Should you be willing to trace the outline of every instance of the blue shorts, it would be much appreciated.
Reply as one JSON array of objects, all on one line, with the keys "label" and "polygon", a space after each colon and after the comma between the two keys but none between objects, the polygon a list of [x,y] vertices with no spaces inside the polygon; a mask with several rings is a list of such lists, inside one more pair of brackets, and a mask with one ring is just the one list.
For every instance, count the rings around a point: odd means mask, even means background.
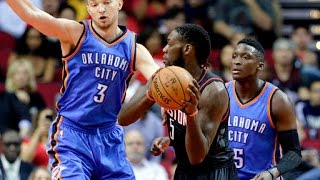
[{"label": "blue shorts", "polygon": [[52,172],[52,179],[89,180],[95,179],[122,180],[133,180],[135,179],[133,171],[129,163],[126,158],[125,148],[123,138],[123,131],[122,127],[115,125],[104,127],[85,128],[74,125],[67,119],[60,116],[51,124],[48,139],[47,151],[50,157],[49,162]]}]

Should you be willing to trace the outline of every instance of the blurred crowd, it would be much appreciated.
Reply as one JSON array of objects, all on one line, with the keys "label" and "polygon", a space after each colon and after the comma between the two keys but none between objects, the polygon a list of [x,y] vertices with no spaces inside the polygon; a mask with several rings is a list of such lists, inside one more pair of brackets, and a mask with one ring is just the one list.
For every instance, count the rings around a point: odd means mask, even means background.
[{"label": "blurred crowd", "polygon": [[[131,30],[137,33],[137,42],[143,44],[150,52],[158,64],[162,66],[163,54],[162,49],[166,41],[167,34],[176,27],[182,24],[189,23],[199,24],[210,33],[212,45],[212,51],[208,60],[210,64],[210,70],[222,77],[226,82],[232,79],[230,67],[233,48],[238,41],[245,37],[254,37],[266,48],[266,68],[260,73],[261,78],[272,83],[282,89],[296,106],[297,121],[302,148],[303,162],[295,171],[287,175],[288,180],[320,168],[320,85],[319,52],[314,47],[314,40],[308,25],[301,23],[292,24],[292,32],[287,36],[282,35],[282,19],[281,6],[277,0],[168,0],[131,0],[124,2],[124,6],[119,16],[119,24],[127,26]],[[36,180],[39,175],[50,179],[50,173],[47,169],[48,159],[45,149],[48,133],[48,128],[51,122],[56,117],[55,103],[59,96],[59,90],[63,76],[60,44],[58,40],[44,35],[18,18],[5,2],[0,0],[0,131],[2,138],[0,149],[1,155],[0,167],[2,172],[6,172],[13,179],[25,179]],[[161,157],[154,157],[149,152],[152,140],[167,133],[161,125],[161,112],[159,106],[155,106],[137,122],[125,128],[125,139],[127,154],[138,180],[142,179],[147,180],[170,179],[176,163],[174,153],[171,148]],[[73,19],[79,21],[89,18],[86,8],[87,0],[32,0],[35,5],[55,17]],[[132,77],[128,90],[126,100],[130,98],[146,81],[139,72]]]}]

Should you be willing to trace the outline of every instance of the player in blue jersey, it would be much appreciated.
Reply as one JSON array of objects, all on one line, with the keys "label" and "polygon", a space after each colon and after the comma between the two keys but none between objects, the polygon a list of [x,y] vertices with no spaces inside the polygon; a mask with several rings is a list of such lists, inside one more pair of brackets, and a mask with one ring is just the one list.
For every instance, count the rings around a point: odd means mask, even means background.
[{"label": "player in blue jersey", "polygon": [[135,179],[132,169],[126,159],[122,128],[117,125],[117,116],[124,98],[127,84],[135,70],[141,71],[146,78],[150,78],[153,73],[159,68],[146,48],[135,41],[135,34],[124,27],[118,25],[118,14],[123,4],[123,0],[87,0],[87,8],[92,20],[86,20],[80,23],[72,20],[55,18],[37,8],[28,0],[6,0],[10,7],[27,23],[46,35],[60,39],[63,56],[63,85],[61,89],[61,97],[57,104],[58,117],[51,125],[47,149],[50,156],[50,162],[53,179],[87,180],[92,179]]},{"label": "player in blue jersey", "polygon": [[[255,179],[260,180],[267,180],[274,179],[291,170],[299,164],[301,160],[301,154],[297,131],[296,120],[293,105],[285,93],[273,85],[258,78],[258,72],[262,70],[264,66],[264,50],[258,41],[247,38],[240,41],[235,48],[232,55],[232,74],[234,81],[227,82],[227,88],[230,98],[230,115],[228,124],[229,128],[229,137],[230,145],[233,149],[235,154],[234,158],[238,173],[238,179],[241,180]],[[280,156],[281,152],[284,155]],[[280,145],[282,150],[280,151]]]},{"label": "player in blue jersey", "polygon": [[[167,39],[167,44],[164,48],[165,67],[174,65],[182,67],[189,71],[195,80],[193,84],[189,84],[188,91],[191,97],[190,101],[184,102],[184,108],[180,110],[163,109],[164,113],[163,117],[167,125],[169,136],[165,137],[160,137],[155,140],[151,148],[153,155],[160,155],[169,144],[174,147],[178,163],[174,178],[176,180],[223,180],[233,180],[237,179],[236,170],[233,159],[233,152],[229,145],[227,131],[228,133],[227,119],[229,115],[229,97],[223,82],[221,78],[208,71],[206,67],[208,64],[207,59],[210,52],[210,39],[208,34],[204,29],[197,25],[191,24],[186,24],[178,27],[170,33]],[[150,80],[144,90],[137,93],[121,110],[119,114],[119,124],[124,125],[129,125],[138,119],[154,102],[148,89],[151,81]]]}]

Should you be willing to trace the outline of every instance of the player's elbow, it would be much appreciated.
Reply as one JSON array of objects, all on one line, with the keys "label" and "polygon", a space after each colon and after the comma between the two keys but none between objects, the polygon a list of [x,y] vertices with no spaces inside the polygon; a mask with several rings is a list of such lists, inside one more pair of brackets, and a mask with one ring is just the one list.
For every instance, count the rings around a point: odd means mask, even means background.
[{"label": "player's elbow", "polygon": [[196,157],[192,158],[193,157],[189,158],[190,164],[192,165],[196,165],[202,163],[205,158],[206,157]]},{"label": "player's elbow", "polygon": [[130,125],[129,121],[124,117],[120,115],[118,117],[118,124],[121,126],[126,126]]}]

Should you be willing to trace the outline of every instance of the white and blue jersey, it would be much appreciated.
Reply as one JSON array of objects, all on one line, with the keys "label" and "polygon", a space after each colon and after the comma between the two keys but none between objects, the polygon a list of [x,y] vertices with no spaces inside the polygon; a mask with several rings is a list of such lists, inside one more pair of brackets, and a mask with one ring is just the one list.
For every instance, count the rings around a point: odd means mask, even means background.
[{"label": "white and blue jersey", "polygon": [[260,93],[253,99],[246,103],[242,103],[237,96],[235,89],[235,80],[227,83],[227,88],[230,98],[230,114],[228,122],[228,126],[229,130],[228,135],[231,149],[232,147],[235,153],[234,158],[236,166],[239,180],[247,180],[252,178],[257,174],[274,166],[275,166],[279,157],[279,148],[276,130],[272,120],[271,109],[271,100],[274,93],[278,88],[267,82],[266,82]]},{"label": "white and blue jersey", "polygon": [[83,33],[74,51],[67,56],[63,58],[63,85],[61,89],[61,97],[57,103],[58,115],[56,119],[51,125],[49,133],[49,142],[47,146],[47,150],[50,158],[49,165],[51,166],[53,179],[72,179],[83,180],[94,179],[99,180],[110,179],[133,180],[135,179],[132,168],[126,158],[123,136],[123,130],[120,126],[116,125],[117,119],[117,115],[120,109],[125,96],[125,91],[128,83],[134,71],[136,42],[135,34],[124,27],[119,26],[123,32],[117,39],[110,43],[103,39],[94,29],[90,20],[85,20]]},{"label": "white and blue jersey", "polygon": [[135,50],[136,38],[134,33],[122,27],[123,35],[115,41],[111,43],[106,42],[101,36],[99,36],[89,24],[92,21],[84,21],[86,27],[83,35],[75,51],[70,55],[63,59],[64,65],[64,73],[63,86],[61,90],[61,97],[57,104],[59,114],[65,118],[79,125],[86,126],[99,126],[108,123],[115,124],[124,97],[128,82],[134,70]]}]

